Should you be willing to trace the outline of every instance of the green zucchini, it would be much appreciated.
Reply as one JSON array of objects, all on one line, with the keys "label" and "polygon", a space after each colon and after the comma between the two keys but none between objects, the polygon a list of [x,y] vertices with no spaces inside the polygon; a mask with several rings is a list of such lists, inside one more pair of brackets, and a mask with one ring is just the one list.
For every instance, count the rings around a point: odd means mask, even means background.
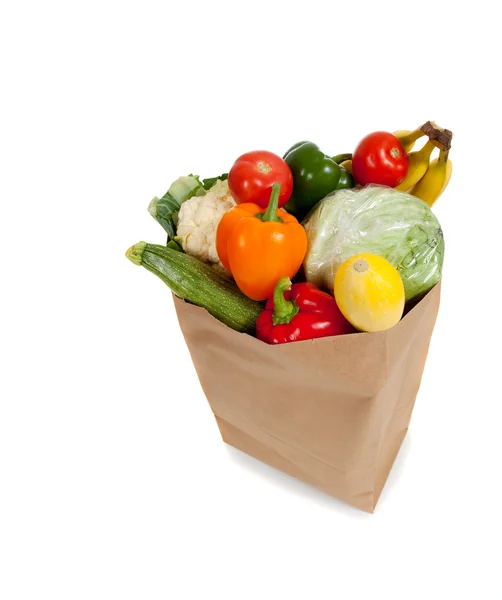
[{"label": "green zucchini", "polygon": [[193,257],[176,250],[163,246],[140,242],[133,246],[126,252],[126,256],[135,264],[142,266],[156,275],[165,282],[178,297],[204,308],[213,316],[231,328],[240,332],[250,333],[254,334],[256,321],[263,308],[262,304],[246,297],[233,282],[228,280],[221,276],[210,266]]}]

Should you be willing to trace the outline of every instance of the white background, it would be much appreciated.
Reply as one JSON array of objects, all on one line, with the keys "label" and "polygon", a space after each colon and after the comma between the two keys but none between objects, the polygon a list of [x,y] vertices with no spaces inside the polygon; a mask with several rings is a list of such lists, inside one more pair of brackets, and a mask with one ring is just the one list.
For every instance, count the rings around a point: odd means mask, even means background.
[{"label": "white background", "polygon": [[[500,600],[501,473],[500,174],[500,37],[493,2],[252,2],[186,2],[5,2],[0,12],[1,108],[0,155],[1,324],[0,429],[0,599],[220,599],[467,599]],[[258,147],[282,154],[295,141],[310,138],[331,154],[349,151],[370,130],[412,128],[430,118],[454,131],[452,182],[436,206],[447,244],[441,308],[411,427],[374,515],[358,511],[223,445],[177,324],[169,291],[158,279],[124,259],[125,249],[140,240],[163,243],[164,233],[145,210],[152,196],[163,194],[174,178],[192,171],[208,177],[226,171],[239,154]]]}]

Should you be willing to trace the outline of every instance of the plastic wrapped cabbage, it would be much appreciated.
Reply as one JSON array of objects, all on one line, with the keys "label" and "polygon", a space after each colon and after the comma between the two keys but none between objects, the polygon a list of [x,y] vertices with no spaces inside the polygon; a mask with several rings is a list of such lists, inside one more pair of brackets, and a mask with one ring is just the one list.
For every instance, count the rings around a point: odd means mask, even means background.
[{"label": "plastic wrapped cabbage", "polygon": [[426,203],[418,198],[391,188],[380,186],[368,186],[362,189],[338,190],[328,195],[312,210],[303,223],[309,239],[309,247],[304,266],[307,280],[332,292],[337,269],[347,258],[362,252],[373,253],[384,257],[396,267],[403,280],[407,301],[420,297],[432,288],[440,280],[444,253],[444,240],[439,222]]}]

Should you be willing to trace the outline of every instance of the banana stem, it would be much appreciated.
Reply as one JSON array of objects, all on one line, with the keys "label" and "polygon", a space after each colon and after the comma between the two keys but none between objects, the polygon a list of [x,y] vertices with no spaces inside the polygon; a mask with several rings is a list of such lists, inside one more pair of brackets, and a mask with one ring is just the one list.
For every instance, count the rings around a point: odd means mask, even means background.
[{"label": "banana stem", "polygon": [[430,157],[431,154],[435,147],[436,147],[433,141],[429,140],[428,140],[426,144],[424,146],[420,151],[422,153],[427,157]]},{"label": "banana stem", "polygon": [[446,129],[439,126],[433,121],[427,121],[421,128],[424,134],[428,136],[429,138],[434,144],[437,147],[441,150],[449,150],[451,147],[451,142],[453,134],[451,130]]},{"label": "banana stem", "polygon": [[442,162],[447,163],[448,159],[449,151],[449,149],[441,149],[439,155],[438,162]]},{"label": "banana stem", "polygon": [[419,128],[415,130],[399,138],[398,138],[400,142],[403,147],[406,147],[412,144],[420,138],[424,136],[425,135],[421,128]]}]

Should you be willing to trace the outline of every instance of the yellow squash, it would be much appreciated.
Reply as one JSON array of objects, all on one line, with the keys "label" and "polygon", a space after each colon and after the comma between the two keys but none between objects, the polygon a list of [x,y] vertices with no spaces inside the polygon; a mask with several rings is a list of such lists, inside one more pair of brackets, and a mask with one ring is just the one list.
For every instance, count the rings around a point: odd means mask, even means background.
[{"label": "yellow squash", "polygon": [[405,292],[402,280],[398,272],[392,264],[382,257],[367,253],[361,253],[346,260],[340,267],[335,275],[334,290],[335,298],[340,309],[344,316],[353,326],[362,331],[373,332],[385,330],[397,324],[400,320],[404,311],[405,299]]}]

